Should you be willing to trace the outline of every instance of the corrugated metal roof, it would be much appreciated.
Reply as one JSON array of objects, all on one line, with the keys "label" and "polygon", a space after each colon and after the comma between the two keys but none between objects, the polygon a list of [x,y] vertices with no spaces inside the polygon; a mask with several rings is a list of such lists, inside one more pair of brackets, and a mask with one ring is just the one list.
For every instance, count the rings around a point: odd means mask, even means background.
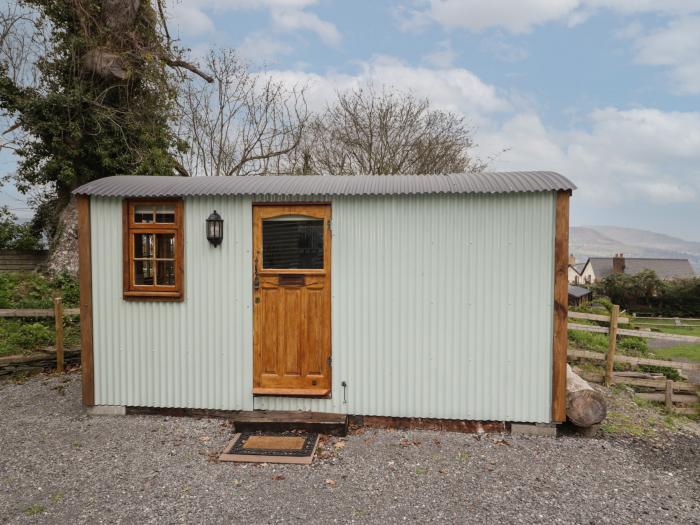
[{"label": "corrugated metal roof", "polygon": [[288,176],[187,177],[147,176],[116,176],[99,179],[86,184],[74,190],[74,194],[107,197],[175,197],[198,196],[306,195],[310,196],[361,195],[391,195],[473,193],[510,193],[573,190],[577,187],[565,177],[555,172],[530,171],[526,172],[487,172],[475,174],[421,175],[390,175],[386,176],[368,175],[346,176]]}]

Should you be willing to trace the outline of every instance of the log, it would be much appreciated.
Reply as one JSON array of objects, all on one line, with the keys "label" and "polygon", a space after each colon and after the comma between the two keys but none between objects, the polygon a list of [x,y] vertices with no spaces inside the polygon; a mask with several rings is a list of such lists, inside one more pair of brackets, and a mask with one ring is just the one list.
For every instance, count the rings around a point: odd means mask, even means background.
[{"label": "log", "polygon": [[590,386],[586,381],[573,372],[570,365],[567,365],[567,405],[566,407],[567,417],[575,426],[582,427],[589,427],[599,423],[606,417],[607,411],[606,403],[604,397]]}]

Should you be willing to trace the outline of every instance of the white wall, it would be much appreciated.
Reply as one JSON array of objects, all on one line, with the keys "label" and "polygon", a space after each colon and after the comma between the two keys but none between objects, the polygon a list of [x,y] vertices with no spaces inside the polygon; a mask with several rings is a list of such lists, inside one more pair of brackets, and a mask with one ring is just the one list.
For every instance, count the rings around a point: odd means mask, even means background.
[{"label": "white wall", "polygon": [[[193,198],[185,200],[186,246],[186,300],[182,303],[128,303],[121,299],[121,205],[117,199],[92,199],[95,384],[96,404],[233,409],[300,409],[373,415],[546,422],[551,418],[554,193],[533,194],[339,198],[333,199],[332,319],[333,390],[331,399],[252,397],[251,200],[232,198]],[[204,236],[204,220],[215,207],[225,220],[225,238],[221,248],[210,248]],[[343,380],[349,385],[345,393],[340,385]],[[520,271],[510,271],[516,262]]]}]

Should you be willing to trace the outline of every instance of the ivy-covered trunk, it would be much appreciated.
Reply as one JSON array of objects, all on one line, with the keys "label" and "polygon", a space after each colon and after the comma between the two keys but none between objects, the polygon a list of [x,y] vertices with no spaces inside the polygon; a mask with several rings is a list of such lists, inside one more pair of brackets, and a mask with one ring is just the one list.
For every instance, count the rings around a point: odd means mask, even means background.
[{"label": "ivy-covered trunk", "polygon": [[50,213],[36,214],[35,220],[51,238],[51,256],[49,268],[55,274],[64,271],[73,274],[77,273],[76,214],[70,191],[92,180],[113,175],[164,175],[183,174],[172,153],[184,147],[173,131],[174,105],[178,82],[185,80],[172,71],[185,69],[211,81],[210,77],[182,58],[182,51],[172,45],[167,29],[162,0],[22,0],[22,6],[33,10],[36,34],[49,29],[47,47],[32,65],[39,80],[36,85],[27,85],[4,64],[0,64],[0,109],[15,119],[11,129],[21,129],[17,144],[18,167],[14,180],[18,190],[28,192],[41,187],[46,193],[41,200]]},{"label": "ivy-covered trunk", "polygon": [[47,268],[49,273],[54,277],[64,273],[66,273],[74,277],[78,277],[78,252],[77,217],[77,211],[75,203],[75,198],[71,197],[68,202],[58,215],[55,232],[51,243]]}]

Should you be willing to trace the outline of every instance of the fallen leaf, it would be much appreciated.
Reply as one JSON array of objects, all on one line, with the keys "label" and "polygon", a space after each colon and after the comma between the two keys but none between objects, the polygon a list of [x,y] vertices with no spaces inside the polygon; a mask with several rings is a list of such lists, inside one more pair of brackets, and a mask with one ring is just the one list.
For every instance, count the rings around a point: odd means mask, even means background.
[{"label": "fallen leaf", "polygon": [[334,443],[334,447],[338,449],[343,448],[346,446],[346,442],[342,441],[337,441],[339,442]]},{"label": "fallen leaf", "polygon": [[440,469],[438,472],[441,474],[448,474],[448,470],[444,469]]},{"label": "fallen leaf", "polygon": [[272,480],[284,480],[285,478],[285,476],[278,474],[276,474],[271,477]]},{"label": "fallen leaf", "polygon": [[327,479],[326,478],[325,483],[330,486],[334,486],[338,483],[335,480],[331,479]]}]

